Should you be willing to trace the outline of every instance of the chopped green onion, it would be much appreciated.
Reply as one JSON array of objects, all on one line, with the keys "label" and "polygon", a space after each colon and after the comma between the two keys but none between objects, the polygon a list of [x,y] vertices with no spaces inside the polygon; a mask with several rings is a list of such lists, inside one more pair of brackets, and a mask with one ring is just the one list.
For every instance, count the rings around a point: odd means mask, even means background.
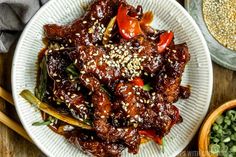
[{"label": "chopped green onion", "polygon": [[234,124],[230,127],[232,127],[235,132],[236,132],[236,124]]},{"label": "chopped green onion", "polygon": [[213,141],[213,142],[218,143],[220,140],[218,138],[214,138]]},{"label": "chopped green onion", "polygon": [[229,118],[230,117],[231,120],[234,121],[236,120],[236,111],[232,110],[230,110],[226,112],[226,114]]},{"label": "chopped green onion", "polygon": [[228,154],[227,157],[236,157],[232,154]]},{"label": "chopped green onion", "polygon": [[166,142],[164,136],[162,139],[162,144],[161,149],[162,147],[162,151],[164,154]]},{"label": "chopped green onion", "polygon": [[236,133],[235,133],[231,135],[231,140],[236,141]]},{"label": "chopped green onion", "polygon": [[216,120],[217,125],[218,124],[222,124],[224,120],[224,118],[221,114]]},{"label": "chopped green onion", "polygon": [[225,143],[230,142],[231,138],[230,140],[230,137],[228,137],[224,139],[223,142]]},{"label": "chopped green onion", "polygon": [[230,152],[236,153],[236,145],[235,145],[230,148]]},{"label": "chopped green onion", "polygon": [[219,130],[219,126],[215,124],[214,124],[212,129],[215,131]]},{"label": "chopped green onion", "polygon": [[44,98],[46,91],[47,87],[48,75],[47,70],[46,57],[44,57],[41,62],[39,67],[40,73],[39,77],[37,81],[37,84],[35,90],[35,94],[38,99],[42,101]]},{"label": "chopped green onion", "polygon": [[231,130],[227,129],[228,130],[224,130],[223,134],[226,135],[231,135],[232,134]]},{"label": "chopped green onion", "polygon": [[231,140],[228,144],[227,142],[227,146],[232,147],[234,144],[233,140],[232,142]]},{"label": "chopped green onion", "polygon": [[111,97],[111,95],[104,85],[103,84],[100,88],[104,91],[105,91],[108,96]]},{"label": "chopped green onion", "polygon": [[209,133],[210,139],[209,152],[216,155],[220,157],[236,157],[236,110],[228,110],[217,118],[215,122],[212,126],[210,134]]},{"label": "chopped green onion", "polygon": [[223,132],[222,128],[221,130],[220,128],[217,132],[218,134],[222,134]]},{"label": "chopped green onion", "polygon": [[228,150],[228,146],[224,143],[220,143],[219,146],[220,144],[221,152],[226,153]]},{"label": "chopped green onion", "polygon": [[79,75],[76,68],[74,64],[70,64],[66,69],[66,71],[69,75],[70,74],[75,77],[78,77]]},{"label": "chopped green onion", "polygon": [[213,154],[218,154],[220,151],[220,146],[217,144],[210,144],[209,147],[210,152]]},{"label": "chopped green onion", "polygon": [[35,122],[31,125],[36,126],[48,125],[52,123],[50,120],[46,120],[48,121],[43,121]]},{"label": "chopped green onion", "polygon": [[228,125],[226,124],[224,124],[223,129],[227,129],[228,127]]},{"label": "chopped green onion", "polygon": [[231,120],[229,119],[225,119],[224,121],[227,125],[231,125]]},{"label": "chopped green onion", "polygon": [[152,88],[150,84],[146,84],[143,86],[143,90],[146,91],[150,91]]}]

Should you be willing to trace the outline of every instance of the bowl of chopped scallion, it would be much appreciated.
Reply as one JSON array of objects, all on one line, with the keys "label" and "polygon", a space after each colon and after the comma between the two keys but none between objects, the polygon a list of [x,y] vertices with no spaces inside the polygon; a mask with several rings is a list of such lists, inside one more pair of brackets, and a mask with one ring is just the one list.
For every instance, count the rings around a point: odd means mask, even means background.
[{"label": "bowl of chopped scallion", "polygon": [[200,131],[199,138],[199,149],[200,157],[236,157],[236,100],[234,100],[226,103],[222,105],[215,110],[209,114],[202,126]]}]

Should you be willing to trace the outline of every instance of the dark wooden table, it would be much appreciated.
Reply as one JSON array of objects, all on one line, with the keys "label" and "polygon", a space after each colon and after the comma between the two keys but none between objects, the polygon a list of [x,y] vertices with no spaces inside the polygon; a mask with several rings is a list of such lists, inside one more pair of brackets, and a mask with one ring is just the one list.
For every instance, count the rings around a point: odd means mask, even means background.
[{"label": "dark wooden table", "polygon": [[[0,157],[38,157],[42,155],[42,153],[36,146],[31,143],[27,141],[16,133],[4,125],[0,123]],[[209,110],[209,112],[213,110],[220,105],[225,102],[236,98],[236,72],[231,71],[221,67],[213,63],[214,77],[214,85],[212,98]],[[11,91],[11,66],[13,53],[15,48],[15,43],[7,54],[0,54],[0,85],[9,91]],[[198,157],[197,147],[198,139],[197,140],[198,132],[190,143],[185,149],[178,157]],[[10,117],[14,119],[19,122],[19,120],[15,111],[14,108],[4,101],[5,100],[0,99],[0,109],[6,113]]]}]

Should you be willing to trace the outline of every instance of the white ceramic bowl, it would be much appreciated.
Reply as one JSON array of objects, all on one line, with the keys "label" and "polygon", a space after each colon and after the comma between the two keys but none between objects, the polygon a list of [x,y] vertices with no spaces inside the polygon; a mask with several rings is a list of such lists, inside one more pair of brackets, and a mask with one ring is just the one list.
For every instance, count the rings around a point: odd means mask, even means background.
[{"label": "white ceramic bowl", "polygon": [[[152,11],[156,17],[152,25],[160,29],[173,30],[175,34],[175,39],[176,43],[186,42],[189,48],[191,55],[191,60],[188,64],[184,74],[182,84],[185,85],[191,85],[191,91],[192,93],[189,99],[185,100],[179,100],[176,104],[180,110],[184,122],[176,126],[172,129],[170,134],[166,138],[166,144],[164,154],[155,143],[151,142],[142,145],[138,154],[137,157],[152,157],[156,156],[163,157],[173,157],[180,153],[187,145],[189,143],[199,127],[208,109],[212,91],[212,66],[209,52],[205,41],[199,29],[193,20],[185,10],[176,1],[170,0],[128,0],[129,3],[133,5],[142,5],[145,11]],[[38,52],[44,47],[42,40],[43,34],[43,24],[54,23],[65,24],[82,15],[84,11],[83,6],[85,6],[91,2],[91,0],[51,0],[39,10],[29,23],[22,34],[15,52],[12,71],[12,88],[17,111],[23,125],[26,130],[37,146],[48,156],[61,157],[73,157],[78,156],[82,157],[87,155],[82,153],[79,149],[67,142],[65,138],[53,132],[46,126],[38,127],[32,126],[33,122],[41,120],[41,113],[19,96],[19,93],[24,89],[28,89],[34,91],[36,80],[36,64]],[[124,151],[122,155],[125,156],[133,156]]]}]

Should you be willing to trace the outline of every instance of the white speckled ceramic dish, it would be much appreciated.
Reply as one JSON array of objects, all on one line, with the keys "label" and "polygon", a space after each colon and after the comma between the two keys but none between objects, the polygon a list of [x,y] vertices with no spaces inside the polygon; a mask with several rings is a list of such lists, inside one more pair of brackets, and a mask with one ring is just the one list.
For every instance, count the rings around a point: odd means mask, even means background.
[{"label": "white speckled ceramic dish", "polygon": [[[173,0],[128,0],[129,3],[133,5],[142,5],[145,11],[152,11],[156,17],[152,25],[160,29],[173,30],[175,34],[175,39],[176,43],[186,42],[189,48],[191,55],[191,60],[187,66],[184,74],[182,84],[185,85],[191,85],[191,90],[192,94],[188,100],[179,100],[176,104],[179,108],[184,121],[172,129],[170,134],[166,138],[166,144],[164,154],[155,143],[150,142],[141,146],[139,153],[136,157],[173,157],[182,151],[191,140],[199,127],[208,109],[212,91],[212,66],[209,52],[205,41],[199,29],[193,20],[183,7]],[[65,138],[55,133],[45,126],[39,127],[32,126],[33,122],[41,120],[41,113],[19,96],[19,93],[24,89],[28,89],[34,91],[36,80],[36,64],[38,52],[44,47],[42,40],[43,34],[43,25],[49,23],[65,24],[79,17],[84,12],[83,7],[90,3],[92,0],[51,0],[37,12],[25,29],[20,39],[15,53],[12,72],[12,83],[14,99],[19,116],[24,127],[35,143],[46,155],[53,157],[81,157],[86,156],[77,148],[67,142]],[[125,150],[121,156],[132,156],[132,154],[128,154]]]}]

